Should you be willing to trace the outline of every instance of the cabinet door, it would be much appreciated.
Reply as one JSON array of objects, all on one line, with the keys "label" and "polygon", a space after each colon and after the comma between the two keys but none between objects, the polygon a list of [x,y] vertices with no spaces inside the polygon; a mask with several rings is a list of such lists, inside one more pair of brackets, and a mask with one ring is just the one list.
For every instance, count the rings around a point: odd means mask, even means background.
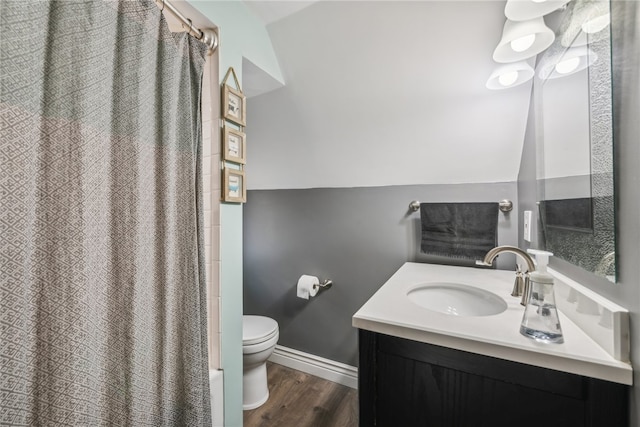
[{"label": "cabinet door", "polygon": [[585,407],[582,401],[476,375],[379,352],[377,360],[377,427],[443,426],[496,427],[503,426],[538,427],[542,426],[575,427],[585,426]]},{"label": "cabinet door", "polygon": [[409,340],[361,330],[359,336],[360,356],[359,375],[360,427],[411,427],[415,426],[454,427],[462,426],[477,427],[557,427],[624,427],[629,425],[628,395],[630,387],[601,380]]}]

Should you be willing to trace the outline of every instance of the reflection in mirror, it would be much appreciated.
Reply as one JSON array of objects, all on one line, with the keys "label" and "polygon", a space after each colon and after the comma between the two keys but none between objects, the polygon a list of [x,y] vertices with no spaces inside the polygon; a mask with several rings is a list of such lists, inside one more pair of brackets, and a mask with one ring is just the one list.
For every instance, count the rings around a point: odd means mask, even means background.
[{"label": "reflection in mirror", "polygon": [[561,21],[555,42],[539,59],[534,83],[536,112],[538,201],[541,230],[541,246],[575,265],[615,282],[616,275],[615,254],[611,85],[609,0],[577,0],[568,4]]}]

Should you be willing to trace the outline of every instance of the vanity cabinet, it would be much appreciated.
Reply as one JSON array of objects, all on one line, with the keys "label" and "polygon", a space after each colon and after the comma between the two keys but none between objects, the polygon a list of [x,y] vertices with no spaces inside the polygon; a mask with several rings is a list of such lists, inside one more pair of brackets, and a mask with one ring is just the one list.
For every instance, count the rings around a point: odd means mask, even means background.
[{"label": "vanity cabinet", "polygon": [[359,329],[359,395],[361,427],[411,427],[415,426],[454,427],[460,426],[479,427],[581,427],[628,427],[628,386],[587,377],[395,337]]}]

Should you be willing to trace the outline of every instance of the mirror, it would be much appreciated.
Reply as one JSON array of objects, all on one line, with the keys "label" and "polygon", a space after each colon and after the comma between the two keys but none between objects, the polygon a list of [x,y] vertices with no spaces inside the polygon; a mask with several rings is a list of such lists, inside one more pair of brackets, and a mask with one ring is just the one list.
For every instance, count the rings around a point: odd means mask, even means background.
[{"label": "mirror", "polygon": [[610,5],[608,0],[576,0],[568,5],[562,16],[554,44],[539,58],[534,83],[536,123],[538,210],[540,221],[540,246],[562,259],[614,282],[616,278],[615,253],[612,114],[610,40]]}]

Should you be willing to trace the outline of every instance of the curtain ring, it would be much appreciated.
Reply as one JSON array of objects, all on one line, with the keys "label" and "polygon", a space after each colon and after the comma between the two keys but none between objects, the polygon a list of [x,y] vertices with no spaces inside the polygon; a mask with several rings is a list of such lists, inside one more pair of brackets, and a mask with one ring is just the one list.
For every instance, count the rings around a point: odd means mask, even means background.
[{"label": "curtain ring", "polygon": [[192,22],[192,20],[188,18],[187,19],[189,26],[187,29],[187,30],[189,33],[194,32],[193,27],[194,29]]}]

